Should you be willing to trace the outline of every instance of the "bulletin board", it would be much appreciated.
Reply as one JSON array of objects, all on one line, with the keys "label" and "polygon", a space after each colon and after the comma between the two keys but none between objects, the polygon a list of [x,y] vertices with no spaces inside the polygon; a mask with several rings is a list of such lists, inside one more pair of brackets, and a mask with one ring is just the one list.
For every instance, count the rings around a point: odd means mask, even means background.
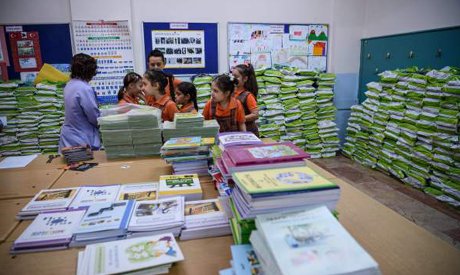
[{"label": "bulletin board", "polygon": [[328,24],[279,24],[257,23],[228,23],[228,64],[230,69],[236,65],[250,62],[255,68],[259,68],[263,67],[267,68],[281,66],[290,66],[305,69],[327,72],[328,32],[329,28]]},{"label": "bulletin board", "polygon": [[144,44],[146,68],[147,66],[147,58],[152,49],[159,49],[165,56],[166,62],[165,71],[174,74],[202,74],[200,73],[214,74],[218,72],[218,23],[161,23],[143,22]]},{"label": "bulletin board", "polygon": [[[72,51],[70,25],[68,24],[42,24],[18,25],[3,25],[5,33],[5,41],[9,63],[7,68],[9,80],[21,79],[21,73],[25,74],[29,74],[40,71],[42,63],[55,64],[70,64],[72,57]],[[27,33],[23,35],[24,40],[27,35],[33,38],[37,35],[38,36],[37,43],[33,44],[34,54],[37,58],[37,65],[33,70],[27,70],[26,66],[22,72],[15,67],[15,59],[18,59],[18,55],[13,57],[13,52],[16,51],[20,58],[22,54],[29,54],[26,41],[19,44],[24,47],[21,49],[13,49],[11,46],[11,33]],[[40,62],[38,62],[38,58],[39,56]]]}]

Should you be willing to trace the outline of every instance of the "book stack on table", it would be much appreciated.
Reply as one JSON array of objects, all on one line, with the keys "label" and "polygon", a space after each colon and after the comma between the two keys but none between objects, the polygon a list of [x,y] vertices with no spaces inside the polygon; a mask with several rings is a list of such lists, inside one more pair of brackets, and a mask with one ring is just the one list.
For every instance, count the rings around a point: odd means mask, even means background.
[{"label": "book stack on table", "polygon": [[232,175],[235,182],[235,186],[231,195],[230,204],[233,216],[231,223],[236,243],[247,243],[249,234],[254,228],[254,219],[257,215],[271,213],[293,209],[314,207],[320,205],[326,205],[331,211],[335,209],[338,200],[340,196],[340,188],[334,183],[324,178],[307,166],[299,166],[295,167],[291,167],[241,172],[237,172]]},{"label": "book stack on table", "polygon": [[173,263],[184,260],[183,254],[173,235],[169,233],[136,238],[97,244],[88,245],[84,251],[79,252],[77,268],[77,275],[98,274],[164,274],[169,273],[169,269]]},{"label": "book stack on table", "polygon": [[179,126],[175,126],[175,122],[165,121],[163,124],[163,140],[166,141],[172,138],[184,137],[195,136],[214,138],[216,137],[219,131],[219,125],[216,120],[204,120],[201,125],[191,127],[187,126],[184,127],[180,125],[181,123],[179,122]]},{"label": "book stack on table", "polygon": [[214,142],[214,138],[188,137],[181,138],[173,138],[168,140],[161,148],[161,157],[173,166],[174,174],[189,174],[208,175],[208,162],[210,158],[209,154],[210,150],[209,148]]},{"label": "book stack on table", "polygon": [[66,147],[62,148],[61,152],[63,155],[65,160],[67,164],[76,163],[81,161],[92,160],[93,158],[93,153],[89,145],[80,145],[82,146]]},{"label": "book stack on table", "polygon": [[210,199],[212,200],[190,201],[185,203],[185,224],[180,237],[181,240],[185,240],[217,236],[230,235],[231,231],[229,224],[229,220],[219,200],[217,199]]},{"label": "book stack on table", "polygon": [[347,274],[380,274],[378,264],[354,239],[340,224],[327,207],[323,206],[312,209],[283,212],[257,216],[256,221],[256,229],[251,234],[250,240],[261,266],[262,271],[271,274]]}]

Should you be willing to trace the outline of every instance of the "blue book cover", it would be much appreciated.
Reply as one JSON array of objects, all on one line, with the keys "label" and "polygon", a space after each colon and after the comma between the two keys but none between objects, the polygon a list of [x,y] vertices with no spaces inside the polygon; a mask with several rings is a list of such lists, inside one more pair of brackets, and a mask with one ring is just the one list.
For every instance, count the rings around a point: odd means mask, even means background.
[{"label": "blue book cover", "polygon": [[236,275],[247,275],[262,274],[261,266],[253,249],[252,245],[248,244],[243,245],[232,245],[231,250],[233,261],[233,270]]},{"label": "blue book cover", "polygon": [[104,231],[109,230],[126,229],[134,206],[134,200],[129,200],[127,201],[123,201],[102,203],[94,204],[89,207],[78,228],[76,234],[96,232]]}]

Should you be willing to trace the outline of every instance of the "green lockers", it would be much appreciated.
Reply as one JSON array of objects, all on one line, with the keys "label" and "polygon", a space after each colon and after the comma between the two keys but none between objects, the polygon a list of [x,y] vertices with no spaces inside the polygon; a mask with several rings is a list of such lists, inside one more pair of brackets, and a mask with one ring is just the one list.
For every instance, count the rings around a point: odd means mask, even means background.
[{"label": "green lockers", "polygon": [[402,34],[370,38],[365,38],[361,40],[360,72],[359,79],[359,90],[358,97],[360,103],[365,100],[366,83],[378,80],[378,74],[386,70],[416,66],[420,68],[428,68],[439,69],[445,66],[453,66],[460,67],[460,26],[454,27],[424,31]]}]

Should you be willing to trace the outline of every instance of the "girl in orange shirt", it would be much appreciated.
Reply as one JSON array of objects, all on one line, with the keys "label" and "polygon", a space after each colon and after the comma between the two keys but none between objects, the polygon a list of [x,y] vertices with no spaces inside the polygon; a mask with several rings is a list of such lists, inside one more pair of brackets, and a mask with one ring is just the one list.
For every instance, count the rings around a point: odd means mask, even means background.
[{"label": "girl in orange shirt", "polygon": [[123,85],[120,89],[118,93],[118,104],[121,105],[128,103],[135,104],[139,104],[139,99],[146,101],[141,90],[142,84],[142,77],[138,74],[134,72],[129,72],[131,73],[126,74],[123,80]]},{"label": "girl in orange shirt", "polygon": [[232,75],[223,74],[217,76],[212,82],[212,88],[211,99],[206,104],[203,111],[203,115],[206,120],[216,119],[220,126],[220,132],[241,131],[246,131],[244,111],[241,102],[232,97],[235,87],[238,82]]},{"label": "girl in orange shirt", "polygon": [[259,111],[256,100],[258,92],[258,87],[254,70],[253,66],[250,64],[241,64],[233,67],[232,73],[237,80],[238,80],[238,84],[235,90],[234,97],[238,99],[242,104],[244,109],[246,122],[245,123],[247,131],[253,132],[256,136],[259,136],[258,128],[255,122],[258,119]]},{"label": "girl in orange shirt", "polygon": [[197,101],[197,92],[196,88],[193,83],[187,82],[182,82],[176,87],[175,94],[175,100],[176,104],[181,105],[181,107],[179,111],[181,113],[197,113],[198,108]]},{"label": "girl in orange shirt", "polygon": [[144,73],[142,80],[142,90],[146,96],[151,96],[154,100],[149,102],[148,105],[158,108],[162,111],[162,121],[174,121],[174,114],[178,112],[175,102],[171,100],[169,96],[165,94],[165,88],[168,82],[167,78],[162,71],[153,70],[149,70]]}]

